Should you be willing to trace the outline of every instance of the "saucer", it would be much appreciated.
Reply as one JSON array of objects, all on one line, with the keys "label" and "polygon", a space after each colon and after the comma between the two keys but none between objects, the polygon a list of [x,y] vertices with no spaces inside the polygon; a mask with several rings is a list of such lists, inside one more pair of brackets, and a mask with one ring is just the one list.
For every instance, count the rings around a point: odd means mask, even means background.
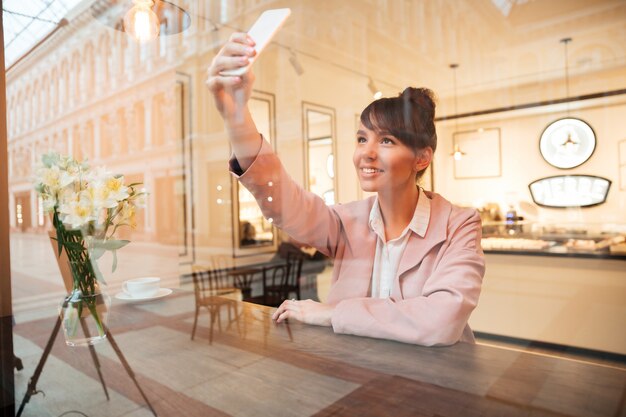
[{"label": "saucer", "polygon": [[119,300],[130,301],[143,301],[152,300],[164,297],[172,293],[172,289],[166,288],[160,288],[155,295],[147,297],[134,297],[122,291],[116,294],[115,298]]}]

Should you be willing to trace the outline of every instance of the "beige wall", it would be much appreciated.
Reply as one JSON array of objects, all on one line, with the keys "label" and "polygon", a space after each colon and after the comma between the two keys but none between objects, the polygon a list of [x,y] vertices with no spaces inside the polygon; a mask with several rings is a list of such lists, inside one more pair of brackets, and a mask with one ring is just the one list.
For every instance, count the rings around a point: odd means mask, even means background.
[{"label": "beige wall", "polygon": [[[571,116],[580,118],[588,122],[596,132],[597,142],[595,152],[588,161],[576,168],[565,170],[554,168],[543,160],[539,151],[539,138],[546,126],[553,121],[565,116],[564,107],[557,111],[552,108],[537,108],[530,114],[521,111],[497,114],[488,118],[477,118],[476,122],[461,119],[458,127],[460,131],[496,127],[501,129],[502,175],[496,178],[454,180],[453,171],[454,159],[448,155],[452,150],[452,133],[455,128],[453,122],[440,123],[438,127],[440,152],[435,165],[435,188],[454,202],[465,205],[481,205],[488,202],[498,202],[505,211],[508,197],[518,202],[533,203],[528,188],[529,183],[543,177],[568,174],[581,174],[601,176],[610,179],[612,183],[606,203],[599,206],[580,209],[548,209],[533,205],[534,210],[526,210],[525,215],[532,220],[554,222],[626,223],[626,189],[620,190],[620,179],[618,149],[618,142],[626,139],[626,134],[620,126],[626,112],[626,96],[619,96],[612,99],[606,99],[589,107],[572,106]],[[626,69],[622,73],[626,78]]]}]

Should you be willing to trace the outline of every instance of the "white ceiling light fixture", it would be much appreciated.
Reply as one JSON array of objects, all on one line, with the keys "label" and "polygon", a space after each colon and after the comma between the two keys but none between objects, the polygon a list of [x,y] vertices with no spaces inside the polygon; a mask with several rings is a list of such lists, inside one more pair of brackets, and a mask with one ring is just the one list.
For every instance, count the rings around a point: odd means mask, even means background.
[{"label": "white ceiling light fixture", "polygon": [[461,150],[459,145],[457,144],[455,144],[453,153],[451,154],[454,158],[454,159],[458,161],[462,159],[462,157],[466,155],[466,153]]},{"label": "white ceiling light fixture", "polygon": [[100,22],[117,30],[125,32],[135,40],[140,43],[148,42],[160,36],[178,34],[189,28],[191,21],[189,13],[177,5],[165,0],[96,0],[91,7],[91,14]]},{"label": "white ceiling light fixture", "polygon": [[[454,63],[449,65],[453,72],[454,100],[455,125],[455,132],[458,132],[458,110],[457,89],[457,85],[456,70],[459,66],[459,64]],[[453,151],[450,155],[457,161],[461,160],[467,153],[463,152],[458,144],[454,143],[454,134],[453,137]]]},{"label": "white ceiling light fixture", "polygon": [[378,89],[373,80],[370,76],[367,85],[372,94],[375,100],[376,99],[380,99],[382,96],[382,90]]},{"label": "white ceiling light fixture", "polygon": [[558,119],[547,126],[542,133],[540,139],[540,152],[544,160],[554,167],[561,169],[569,169],[574,168],[582,164],[588,160],[594,152],[596,145],[596,137],[594,132],[590,125],[584,121],[570,116],[570,102],[568,44],[573,40],[568,37],[560,40],[564,47],[564,72],[566,95],[566,117]]},{"label": "white ceiling light fixture", "polygon": [[124,16],[123,21],[124,31],[140,43],[144,43],[154,39],[159,35],[160,29],[160,22],[158,17],[152,9],[155,3],[151,0],[133,0],[133,6]]}]

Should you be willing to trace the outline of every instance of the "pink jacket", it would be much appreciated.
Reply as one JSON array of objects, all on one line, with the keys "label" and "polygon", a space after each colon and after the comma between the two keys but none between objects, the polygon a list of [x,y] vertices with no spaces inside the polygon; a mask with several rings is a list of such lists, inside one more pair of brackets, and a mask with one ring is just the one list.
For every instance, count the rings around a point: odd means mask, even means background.
[{"label": "pink jacket", "polygon": [[[450,345],[459,341],[474,342],[473,334],[467,323],[469,316],[477,304],[485,268],[484,258],[480,244],[481,234],[481,220],[476,210],[456,207],[436,193],[425,193],[431,200],[431,217],[424,239],[412,232],[401,260],[390,299],[369,298],[377,235],[370,229],[368,220],[374,197],[359,201],[329,207],[316,195],[303,189],[289,176],[267,142],[263,141],[261,149],[255,160],[245,173],[235,176],[255,197],[265,217],[298,241],[307,243],[334,259],[333,278],[328,300],[335,308],[332,318],[334,332],[388,339],[423,345]],[[237,172],[236,161],[231,160],[231,171]]]}]

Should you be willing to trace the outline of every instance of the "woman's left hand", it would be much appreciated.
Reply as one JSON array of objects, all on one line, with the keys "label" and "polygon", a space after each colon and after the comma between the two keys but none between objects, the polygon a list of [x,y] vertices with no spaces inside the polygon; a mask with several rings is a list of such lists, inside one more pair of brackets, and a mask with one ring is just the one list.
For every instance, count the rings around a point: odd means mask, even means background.
[{"label": "woman's left hand", "polygon": [[334,310],[334,306],[314,301],[309,299],[309,300],[285,300],[272,315],[272,319],[279,323],[287,319],[291,319],[308,324],[324,326],[331,326],[331,322],[332,314]]}]

